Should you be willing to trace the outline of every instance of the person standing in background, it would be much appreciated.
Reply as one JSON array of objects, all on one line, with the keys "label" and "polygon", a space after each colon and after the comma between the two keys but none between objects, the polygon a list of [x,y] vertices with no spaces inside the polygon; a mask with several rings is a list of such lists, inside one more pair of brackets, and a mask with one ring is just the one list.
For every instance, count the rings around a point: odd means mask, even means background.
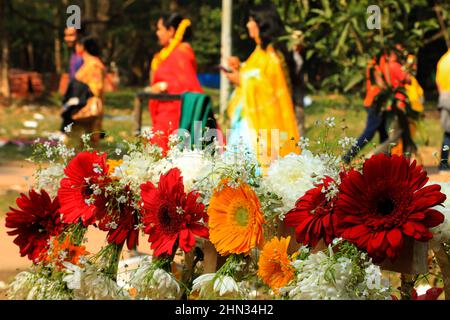
[{"label": "person standing in background", "polygon": [[450,145],[450,48],[447,53],[442,56],[437,65],[436,82],[439,93],[439,97],[438,108],[440,110],[441,118],[441,125],[444,132],[443,142],[441,152],[441,160],[439,166],[439,170],[445,171],[449,171],[450,169],[448,162],[449,153]]},{"label": "person standing in background", "polygon": [[[386,120],[382,110],[377,110],[375,105],[376,97],[389,86],[394,89],[399,87],[403,87],[407,84],[411,84],[411,77],[403,68],[394,50],[391,50],[389,54],[383,54],[378,61],[374,58],[368,64],[366,70],[366,96],[364,100],[364,106],[367,112],[366,126],[363,132],[357,140],[356,144],[349,150],[343,158],[344,162],[348,164],[368,142],[370,142],[378,130],[380,137],[380,145],[388,139],[388,135],[386,127]],[[407,97],[398,91],[395,95],[397,102],[397,107],[401,109],[406,107],[406,101]],[[387,105],[385,109],[390,110],[393,106]]]},{"label": "person standing in background", "polygon": [[[64,73],[61,77],[59,87],[59,91],[63,97],[63,104],[66,97],[71,94],[71,83],[75,80],[75,76],[76,72],[80,69],[83,64],[83,57],[76,52],[76,44],[79,34],[76,28],[72,27],[67,27],[64,31],[64,40],[69,51],[68,68],[67,67],[68,74]],[[67,106],[63,106],[62,115],[62,121],[61,125],[60,130],[57,134],[63,142],[67,140],[67,136],[65,131],[67,126],[74,122],[69,111],[68,113],[67,110],[68,110]]]},{"label": "person standing in background", "polygon": [[388,134],[386,130],[385,120],[382,114],[377,112],[375,106],[373,106],[375,98],[380,93],[382,85],[381,71],[376,58],[374,58],[368,62],[366,69],[366,95],[363,102],[364,108],[367,113],[366,127],[354,146],[350,149],[344,157],[344,163],[350,163],[351,159],[371,140],[372,140],[377,131],[379,134],[380,144],[388,139]]},{"label": "person standing in background", "polygon": [[[157,23],[157,35],[159,42],[163,48],[155,55],[151,63],[151,73],[150,78],[151,86],[147,89],[152,93],[182,94],[186,92],[204,93],[196,74],[197,64],[194,52],[188,41],[191,36],[191,20],[183,18],[179,13],[174,13],[167,15],[162,15]],[[156,143],[167,152],[169,137],[177,128],[178,130],[181,114],[181,101],[164,101],[150,100],[149,107],[153,125],[154,133],[159,132],[162,134],[156,134],[151,142]]]},{"label": "person standing in background", "polygon": [[231,120],[231,133],[227,140],[227,146],[238,146],[243,143],[256,154],[261,165],[263,172],[267,170],[271,162],[279,157],[283,157],[290,153],[300,153],[300,149],[297,144],[300,138],[294,108],[292,89],[295,66],[292,53],[277,40],[286,32],[280,17],[274,5],[259,5],[251,9],[247,26],[250,37],[255,41],[256,47],[245,63],[240,64],[236,57],[231,57],[228,62],[231,71],[226,73],[227,77],[236,87],[228,105],[227,112]]},{"label": "person standing in background", "polygon": [[78,34],[76,29],[73,27],[69,27],[64,30],[64,39],[66,43],[66,44],[70,51],[69,64],[69,79],[72,80],[76,77],[75,76],[76,72],[80,69],[83,63],[83,57],[78,54],[75,50],[75,46],[77,39]]},{"label": "person standing in background", "polygon": [[[89,88],[93,95],[88,101],[87,105],[83,108],[89,107],[94,104],[98,107],[94,109],[99,110],[98,114],[92,115],[88,121],[82,121],[82,124],[85,128],[86,132],[92,134],[91,139],[94,143],[97,143],[103,135],[102,130],[103,111],[104,81],[106,72],[106,68],[100,58],[101,50],[99,45],[96,39],[92,37],[85,37],[76,41],[76,50],[77,54],[82,56],[83,60],[83,63],[80,69],[75,73],[75,79],[86,84]],[[77,120],[76,113],[73,118]]]}]

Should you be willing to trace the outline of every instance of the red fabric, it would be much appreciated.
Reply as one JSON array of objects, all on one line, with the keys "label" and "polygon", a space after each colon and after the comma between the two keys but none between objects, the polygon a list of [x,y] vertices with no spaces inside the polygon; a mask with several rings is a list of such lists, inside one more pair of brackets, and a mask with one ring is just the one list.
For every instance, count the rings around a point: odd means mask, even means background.
[{"label": "red fabric", "polygon": [[[395,88],[399,87],[404,86],[404,82],[407,77],[407,73],[402,69],[402,65],[397,61],[390,59],[388,63],[386,60],[386,55],[383,55],[380,59],[380,67],[386,81],[390,80],[390,84]],[[401,94],[402,93],[398,93],[394,96],[399,100],[398,107],[406,107],[404,102],[406,99],[405,95]],[[387,75],[389,71],[389,76]]]},{"label": "red fabric", "polygon": [[377,73],[379,70],[379,66],[376,65],[376,60],[372,59],[367,66],[366,71],[366,95],[364,101],[364,106],[368,108],[370,108],[371,107],[376,96],[380,93],[380,89],[376,84],[371,82],[370,71],[373,66],[376,70]]},{"label": "red fabric", "polygon": [[[167,93],[172,94],[181,94],[187,92],[192,92],[203,93],[200,83],[197,77],[196,71],[197,65],[194,52],[189,43],[183,43],[174,49],[167,59],[160,63],[153,75],[152,85],[159,82],[167,82],[168,86]],[[150,113],[152,118],[154,131],[162,131],[163,135],[152,140],[152,142],[156,143],[165,150],[167,150],[168,137],[174,130],[178,129],[181,112],[181,101],[169,101],[165,102],[161,101],[151,100],[149,104]]]}]

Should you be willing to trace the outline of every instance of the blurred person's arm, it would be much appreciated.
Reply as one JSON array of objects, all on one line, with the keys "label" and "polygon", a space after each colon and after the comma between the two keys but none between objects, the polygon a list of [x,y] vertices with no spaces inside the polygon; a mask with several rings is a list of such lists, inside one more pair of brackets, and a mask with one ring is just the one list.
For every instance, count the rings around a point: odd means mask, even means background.
[{"label": "blurred person's arm", "polygon": [[228,58],[228,65],[231,70],[231,72],[225,72],[225,74],[228,80],[235,85],[239,86],[240,84],[240,75],[239,71],[240,65],[241,64],[239,58],[235,56],[232,56]]}]

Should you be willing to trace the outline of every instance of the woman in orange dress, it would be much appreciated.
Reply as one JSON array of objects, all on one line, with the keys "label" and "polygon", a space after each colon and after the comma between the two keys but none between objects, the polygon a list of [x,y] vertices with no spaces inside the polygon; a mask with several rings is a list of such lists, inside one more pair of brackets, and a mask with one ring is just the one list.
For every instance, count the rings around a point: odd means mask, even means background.
[{"label": "woman in orange dress", "polygon": [[[96,104],[100,112],[95,116],[88,119],[79,121],[81,125],[85,128],[86,132],[92,134],[91,138],[92,142],[97,143],[102,135],[103,106],[104,92],[104,82],[106,71],[105,65],[103,63],[100,58],[100,49],[96,40],[92,37],[85,37],[76,43],[76,52],[83,57],[83,64],[79,70],[75,73],[75,79],[86,84],[94,96],[89,99],[88,104]],[[75,114],[73,120],[77,120]]]},{"label": "woman in orange dress", "polygon": [[[196,74],[197,65],[194,52],[188,41],[191,33],[190,27],[191,22],[176,13],[170,15],[164,15],[158,20],[156,33],[160,43],[163,48],[154,57],[151,64],[151,74],[150,78],[151,82],[150,92],[155,93],[181,94],[185,92],[194,92],[201,93],[203,92]],[[167,150],[168,138],[178,127],[181,113],[181,101],[164,101],[150,100],[149,107],[153,123],[153,131],[161,133],[154,137],[152,142],[157,143],[163,150]]]}]

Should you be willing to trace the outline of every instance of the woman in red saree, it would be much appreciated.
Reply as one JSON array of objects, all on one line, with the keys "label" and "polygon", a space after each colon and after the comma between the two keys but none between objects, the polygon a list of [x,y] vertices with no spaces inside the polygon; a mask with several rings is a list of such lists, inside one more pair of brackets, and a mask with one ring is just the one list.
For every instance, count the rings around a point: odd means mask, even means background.
[{"label": "woman in red saree", "polygon": [[[174,13],[170,15],[161,17],[158,22],[156,34],[163,49],[154,56],[151,65],[151,85],[150,89],[152,93],[181,94],[185,92],[203,92],[196,74],[197,65],[194,52],[191,46],[186,41],[190,35],[190,20],[182,18],[179,14]],[[152,142],[156,143],[164,150],[168,150],[168,137],[178,128],[181,112],[181,101],[164,101],[150,100],[149,107],[153,123],[153,132],[161,132],[152,139]]]}]

